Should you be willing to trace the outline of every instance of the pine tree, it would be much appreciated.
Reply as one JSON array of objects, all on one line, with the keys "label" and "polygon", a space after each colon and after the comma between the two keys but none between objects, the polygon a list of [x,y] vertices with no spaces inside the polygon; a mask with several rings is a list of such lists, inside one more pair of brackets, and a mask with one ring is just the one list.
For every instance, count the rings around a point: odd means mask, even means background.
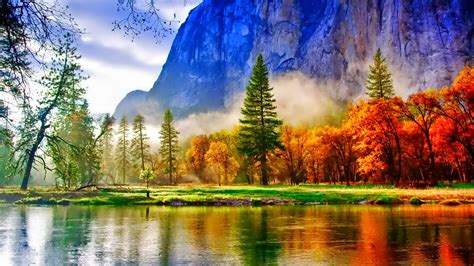
[{"label": "pine tree", "polygon": [[126,178],[130,164],[129,157],[129,150],[128,127],[128,123],[126,117],[122,117],[119,126],[117,133],[118,135],[118,142],[116,148],[116,156],[117,168],[120,172],[122,176],[122,180],[124,185],[126,182]]},{"label": "pine tree", "polygon": [[172,183],[173,173],[176,173],[177,169],[177,154],[179,150],[178,142],[178,138],[179,132],[174,128],[173,119],[173,115],[169,109],[164,113],[163,122],[161,126],[160,137],[161,144],[159,153],[162,159],[165,163],[165,167],[164,172],[169,175],[169,181],[171,185]]},{"label": "pine tree", "polygon": [[149,143],[149,139],[146,134],[145,121],[142,115],[138,114],[134,119],[133,124],[133,137],[131,141],[131,155],[136,172],[139,173],[145,170],[145,164],[149,159],[150,156],[149,151],[150,146]]},{"label": "pine tree", "polygon": [[114,179],[115,173],[112,171],[115,170],[115,164],[113,156],[114,149],[113,140],[114,131],[112,126],[114,122],[114,118],[107,114],[106,113],[102,127],[104,132],[102,137],[99,143],[99,149],[101,153],[101,172],[105,177],[109,177],[114,184],[115,182],[115,177]]},{"label": "pine tree", "polygon": [[[84,99],[78,98],[70,102],[71,106],[69,110],[65,109],[61,110],[52,124],[52,131],[49,137],[47,145],[48,149],[48,155],[50,156],[55,167],[54,170],[56,176],[62,183],[63,188],[67,190],[76,187],[88,184],[88,182],[95,181],[90,178],[97,176],[99,169],[99,156],[95,149],[93,144],[95,140],[94,135],[93,119],[89,113],[87,101]],[[56,184],[58,185],[57,179]]]},{"label": "pine tree", "polygon": [[367,90],[366,94],[372,99],[390,99],[395,95],[392,82],[391,73],[389,72],[386,60],[383,56],[380,49],[377,49],[376,53],[374,57],[374,65],[369,67],[370,71],[367,81]]},{"label": "pine tree", "polygon": [[283,122],[277,118],[275,100],[272,91],[274,89],[269,86],[268,73],[267,67],[264,63],[262,55],[259,55],[246,89],[246,97],[244,101],[244,106],[241,111],[244,119],[240,119],[241,128],[239,134],[238,151],[252,160],[258,161],[260,165],[260,172],[261,176],[260,181],[262,185],[268,185],[268,174],[267,157],[269,153],[277,148],[282,148],[281,142],[279,141],[280,133],[278,129]]}]

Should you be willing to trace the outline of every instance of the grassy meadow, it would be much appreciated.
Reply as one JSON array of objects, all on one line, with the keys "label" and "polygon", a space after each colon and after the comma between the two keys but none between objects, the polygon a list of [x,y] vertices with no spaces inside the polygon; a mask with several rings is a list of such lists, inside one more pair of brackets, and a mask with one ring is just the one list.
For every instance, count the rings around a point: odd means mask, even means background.
[{"label": "grassy meadow", "polygon": [[474,203],[474,185],[468,184],[457,184],[445,187],[436,187],[424,189],[414,189],[396,188],[384,185],[357,185],[347,187],[343,185],[307,185],[293,186],[285,185],[263,186],[249,186],[245,185],[235,186],[163,186],[150,188],[150,197],[146,197],[146,188],[138,186],[116,187],[102,187],[88,191],[72,192],[61,192],[52,187],[37,187],[29,191],[21,191],[16,188],[0,188],[0,202],[7,204],[31,204],[54,205],[165,205],[175,206],[192,205],[196,206],[217,205],[246,206],[273,205],[288,205],[295,204],[302,205],[349,204],[422,204],[426,203],[452,205]]}]

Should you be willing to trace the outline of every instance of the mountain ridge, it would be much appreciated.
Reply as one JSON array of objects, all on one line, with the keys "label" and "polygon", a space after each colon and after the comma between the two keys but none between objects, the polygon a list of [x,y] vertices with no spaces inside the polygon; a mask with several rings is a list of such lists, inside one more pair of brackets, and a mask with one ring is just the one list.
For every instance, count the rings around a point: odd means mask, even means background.
[{"label": "mountain ridge", "polygon": [[[191,113],[221,110],[229,107],[236,96],[244,90],[254,61],[258,54],[262,52],[272,77],[297,70],[325,85],[327,93],[335,98],[351,99],[361,94],[364,89],[369,64],[376,49],[380,47],[387,58],[396,88],[415,90],[448,86],[464,65],[473,63],[474,45],[474,4],[467,0],[455,1],[400,1],[376,0],[362,1],[350,0],[342,2],[337,0],[249,0],[229,1],[205,0],[192,11],[177,33],[167,60],[157,80],[141,102],[142,107],[160,110],[171,108],[178,117],[183,117]],[[129,115],[133,113],[127,104],[120,104],[115,113]],[[132,95],[125,98],[124,103],[131,102]]]}]

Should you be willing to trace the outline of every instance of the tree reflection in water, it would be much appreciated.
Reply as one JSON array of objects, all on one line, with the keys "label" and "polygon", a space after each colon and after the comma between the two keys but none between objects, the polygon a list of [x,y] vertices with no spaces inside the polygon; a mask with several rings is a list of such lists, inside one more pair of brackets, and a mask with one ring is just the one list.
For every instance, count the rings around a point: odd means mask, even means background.
[{"label": "tree reflection in water", "polygon": [[373,206],[344,206],[229,207],[83,207],[52,207],[0,206],[0,257],[2,262],[16,264],[61,264],[66,263],[99,264],[121,263],[168,264],[193,263],[202,264],[220,263],[227,264],[281,264],[303,263],[358,264],[365,263],[385,265],[394,262],[414,264],[424,263],[431,264],[474,264],[474,256],[471,249],[474,245],[474,206],[468,205],[453,207],[435,205],[383,207]]}]

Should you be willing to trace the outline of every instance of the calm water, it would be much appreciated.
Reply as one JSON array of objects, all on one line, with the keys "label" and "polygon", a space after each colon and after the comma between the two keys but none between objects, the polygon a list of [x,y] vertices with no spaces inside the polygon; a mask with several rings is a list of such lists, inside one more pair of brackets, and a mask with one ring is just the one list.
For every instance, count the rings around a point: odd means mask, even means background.
[{"label": "calm water", "polygon": [[317,263],[338,265],[345,264],[359,265],[364,263],[384,265],[399,262],[406,264],[474,264],[474,206],[445,207],[424,205],[419,207],[410,206],[388,207],[366,206],[262,207],[106,207],[18,207],[6,206],[0,207],[0,265],[32,263],[54,265],[67,263],[94,264],[129,263],[178,264],[291,264],[304,265]]}]

